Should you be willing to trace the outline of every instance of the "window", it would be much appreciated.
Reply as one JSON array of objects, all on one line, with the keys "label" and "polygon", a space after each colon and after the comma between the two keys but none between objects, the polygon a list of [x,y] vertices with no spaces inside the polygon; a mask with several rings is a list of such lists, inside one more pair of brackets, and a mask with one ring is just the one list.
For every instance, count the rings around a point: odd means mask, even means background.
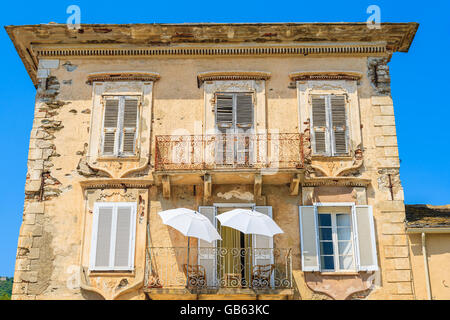
[{"label": "window", "polygon": [[253,97],[252,93],[217,93],[216,98],[215,119],[216,129],[220,135],[216,139],[217,143],[216,148],[216,163],[226,165],[235,163],[243,165],[248,165],[252,160],[252,140],[250,135],[253,128],[253,120],[254,114]]},{"label": "window", "polygon": [[348,154],[348,134],[346,103],[346,97],[343,95],[313,95],[311,99],[312,120],[311,129],[314,154],[320,155],[333,156],[345,155]]},{"label": "window", "polygon": [[132,156],[136,154],[136,142],[138,129],[139,109],[139,100],[137,97],[127,96],[109,96],[104,98],[103,130],[101,147],[103,156],[110,156],[121,157]]},{"label": "window", "polygon": [[371,206],[363,205],[356,205],[352,203],[317,203],[311,206],[299,206],[302,265],[302,271],[342,272],[355,271],[373,271],[378,270],[374,224]]},{"label": "window", "polygon": [[350,271],[355,269],[353,246],[351,220],[351,215],[348,213],[319,213],[318,217],[319,219],[320,262],[322,271]]},{"label": "window", "polygon": [[253,97],[251,93],[218,93],[216,96],[216,126],[219,131],[223,133],[227,133],[231,130],[234,133],[245,131],[253,128]]},{"label": "window", "polygon": [[132,270],[134,267],[134,253],[135,231],[136,203],[118,202],[119,203],[100,202],[94,203],[94,215],[91,246],[90,270],[106,271],[121,270]]}]

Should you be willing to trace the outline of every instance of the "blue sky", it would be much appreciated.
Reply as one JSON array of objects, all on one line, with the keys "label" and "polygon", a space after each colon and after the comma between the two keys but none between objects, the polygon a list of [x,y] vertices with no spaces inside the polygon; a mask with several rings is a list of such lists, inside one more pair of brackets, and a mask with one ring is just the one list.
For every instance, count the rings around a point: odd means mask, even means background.
[{"label": "blue sky", "polygon": [[[219,2],[198,0],[188,1],[90,1],[16,1],[2,2],[0,13],[2,25],[38,24],[52,22],[65,23],[68,16],[65,9],[73,3],[81,8],[81,23],[172,23],[195,22],[365,22],[369,15],[365,12],[368,6],[374,4],[381,8],[381,22],[419,22],[420,26],[409,53],[396,53],[390,63],[390,68],[401,165],[401,177],[405,193],[405,203],[450,204],[450,132],[449,128],[450,108],[448,96],[450,67],[449,59],[450,45],[450,1],[283,1],[230,0]],[[0,196],[2,204],[0,230],[0,275],[13,276],[17,242],[22,216],[28,147],[33,114],[35,90],[5,30],[0,30],[1,57],[0,64],[3,75],[0,79],[0,118],[2,125],[0,136],[4,156],[0,158],[3,177],[3,182],[0,186]]]}]

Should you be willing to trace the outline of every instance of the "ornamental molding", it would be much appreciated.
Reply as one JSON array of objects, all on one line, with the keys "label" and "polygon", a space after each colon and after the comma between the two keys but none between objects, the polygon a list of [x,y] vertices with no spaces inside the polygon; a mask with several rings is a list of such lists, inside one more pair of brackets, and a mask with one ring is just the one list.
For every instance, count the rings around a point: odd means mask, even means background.
[{"label": "ornamental molding", "polygon": [[144,82],[153,81],[157,81],[160,77],[158,73],[148,72],[136,72],[132,71],[130,72],[110,72],[92,73],[88,75],[87,84],[91,84],[94,82],[105,82],[126,81],[140,81]]},{"label": "ornamental molding", "polygon": [[316,45],[284,46],[231,46],[189,47],[188,46],[168,47],[163,48],[159,47],[115,48],[94,47],[90,48],[83,47],[75,48],[65,48],[37,47],[33,47],[33,51],[39,59],[53,57],[74,57],[105,56],[171,56],[220,56],[229,55],[233,56],[266,55],[368,55],[372,56],[381,55],[386,55],[388,52],[385,42],[381,44],[366,44]]},{"label": "ornamental molding", "polygon": [[251,80],[266,80],[270,78],[271,74],[270,72],[254,71],[212,71],[210,72],[199,73],[197,76],[197,82],[199,89],[203,83],[203,82],[208,81],[228,81]]},{"label": "ornamental molding", "polygon": [[304,182],[302,182],[302,186],[305,187],[331,186],[343,186],[362,187],[366,187],[370,185],[371,181],[370,179],[359,178],[347,177],[318,177],[316,178],[306,178]]},{"label": "ornamental molding", "polygon": [[291,81],[302,81],[321,80],[325,81],[334,80],[342,80],[359,81],[362,77],[362,73],[358,72],[349,71],[329,71],[325,72],[295,72],[289,74]]},{"label": "ornamental molding", "polygon": [[148,188],[154,184],[154,181],[151,179],[94,179],[88,180],[80,181],[80,185],[83,190],[90,189],[122,189],[127,188],[132,189],[141,189]]}]

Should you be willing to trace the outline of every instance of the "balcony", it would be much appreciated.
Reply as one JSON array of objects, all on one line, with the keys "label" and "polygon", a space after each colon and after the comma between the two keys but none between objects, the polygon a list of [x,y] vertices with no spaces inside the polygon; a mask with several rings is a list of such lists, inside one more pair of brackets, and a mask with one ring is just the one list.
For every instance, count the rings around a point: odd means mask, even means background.
[{"label": "balcony", "polygon": [[230,170],[269,169],[275,170],[282,169],[303,169],[303,135],[298,133],[254,134],[241,133],[236,134],[194,135],[162,135],[156,136],[155,166],[155,172],[164,172],[190,170]]},{"label": "balcony", "polygon": [[270,296],[287,297],[293,295],[292,262],[291,248],[226,248],[204,247],[191,247],[189,255],[189,268],[187,264],[187,247],[147,247],[145,283],[144,290],[150,295],[165,297],[169,295],[181,295],[185,296],[193,295],[195,299],[200,295],[204,298],[212,298],[220,296],[228,297],[233,296],[240,296],[255,297]]}]

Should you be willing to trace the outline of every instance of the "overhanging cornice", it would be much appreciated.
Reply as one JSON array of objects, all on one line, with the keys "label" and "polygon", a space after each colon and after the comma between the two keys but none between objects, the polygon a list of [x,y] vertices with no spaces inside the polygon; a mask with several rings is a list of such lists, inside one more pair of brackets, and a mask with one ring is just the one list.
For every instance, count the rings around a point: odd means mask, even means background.
[{"label": "overhanging cornice", "polygon": [[418,27],[418,23],[382,23],[380,29],[368,29],[366,23],[259,23],[237,24],[211,24],[207,23],[193,24],[82,24],[80,30],[69,30],[65,24],[51,24],[15,26],[5,27],[33,82],[37,83],[36,75],[38,60],[42,58],[63,57],[113,56],[117,57],[134,56],[157,56],[161,55],[174,56],[195,55],[199,56],[222,55],[313,55],[319,54],[336,55],[389,55],[396,51],[407,52]]}]

